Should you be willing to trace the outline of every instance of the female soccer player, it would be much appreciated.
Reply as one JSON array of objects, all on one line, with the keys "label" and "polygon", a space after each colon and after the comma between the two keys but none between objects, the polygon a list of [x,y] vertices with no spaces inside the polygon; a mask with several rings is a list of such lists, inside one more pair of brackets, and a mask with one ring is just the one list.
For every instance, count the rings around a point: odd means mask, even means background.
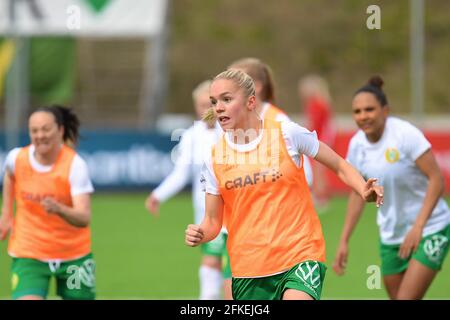
[{"label": "female soccer player", "polygon": [[[192,198],[194,207],[195,219],[195,223],[199,224],[203,220],[205,209],[205,194],[200,181],[201,175],[201,170],[205,153],[208,153],[211,148],[217,141],[220,136],[222,131],[219,125],[215,121],[209,124],[201,119],[204,113],[209,109],[211,105],[209,97],[209,87],[212,81],[208,80],[201,83],[194,89],[192,95],[196,114],[199,120],[183,133],[179,146],[178,158],[175,163],[175,167],[171,173],[148,197],[146,201],[146,206],[149,211],[154,214],[158,212],[160,203],[167,200],[180,191],[187,183],[192,182]],[[223,282],[223,277],[227,278],[227,273],[222,274],[222,255],[226,260],[226,233],[221,233],[217,238],[212,241],[201,246],[202,256],[201,266],[199,270],[200,288],[200,294],[199,299],[204,300],[216,300],[221,298]]]},{"label": "female soccer player", "polygon": [[[70,109],[60,106],[40,107],[29,116],[29,132],[31,144],[25,147],[12,149],[7,156],[3,184],[3,203],[0,221],[0,237],[3,241],[11,230],[7,253],[13,258],[12,267],[12,299],[42,300],[46,298],[50,280],[54,276],[56,280],[57,294],[64,299],[95,299],[95,265],[91,251],[91,235],[89,224],[91,219],[90,196],[93,190],[86,163],[82,159],[67,143],[76,144],[78,137],[79,120]],[[16,210],[13,215],[14,201]]]},{"label": "female soccer player", "polygon": [[216,76],[210,88],[210,96],[214,113],[225,133],[212,150],[209,160],[205,161],[204,179],[206,183],[206,215],[201,225],[189,225],[186,231],[186,245],[196,246],[214,239],[220,231],[224,219],[229,235],[227,245],[229,250],[233,279],[232,289],[234,299],[319,299],[325,272],[325,246],[320,223],[313,207],[303,168],[297,166],[302,153],[312,157],[331,168],[366,201],[377,201],[378,206],[382,201],[382,188],[374,185],[374,179],[364,180],[355,169],[328,147],[317,140],[316,135],[292,122],[278,122],[266,119],[262,120],[255,111],[255,85],[251,77],[239,70],[231,69]]},{"label": "female soccer player", "polygon": [[[388,294],[391,299],[421,299],[441,267],[448,250],[448,240],[450,236],[450,212],[442,196],[444,188],[443,177],[432,153],[430,144],[421,132],[408,122],[389,116],[389,108],[386,96],[382,89],[383,81],[380,77],[376,76],[370,79],[368,83],[356,91],[352,101],[353,118],[360,129],[353,137],[350,142],[347,158],[364,176],[376,176],[386,192],[385,205],[379,209],[377,218],[380,234],[381,269]],[[348,242],[362,212],[365,203],[353,192],[349,196],[347,215],[333,267],[336,273],[342,275],[345,269],[348,255]]]},{"label": "female soccer player", "polygon": [[[239,59],[231,63],[228,67],[228,69],[235,69],[243,71],[253,79],[255,86],[255,110],[260,118],[278,121],[290,121],[290,120],[286,113],[275,105],[276,96],[275,95],[275,84],[271,68],[259,59],[251,57]],[[304,169],[308,186],[312,186],[313,182],[313,174],[310,161],[307,156],[302,156],[302,165]],[[228,296],[232,296],[231,287],[231,273],[229,278],[225,280],[224,285]]]}]

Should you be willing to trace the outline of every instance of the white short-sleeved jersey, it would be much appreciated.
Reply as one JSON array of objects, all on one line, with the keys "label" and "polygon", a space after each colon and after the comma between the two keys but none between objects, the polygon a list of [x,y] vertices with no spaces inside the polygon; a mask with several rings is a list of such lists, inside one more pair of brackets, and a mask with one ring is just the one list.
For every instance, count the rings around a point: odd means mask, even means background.
[{"label": "white short-sleeved jersey", "polygon": [[[70,169],[69,180],[70,185],[71,189],[71,195],[74,196],[88,193],[92,193],[94,190],[89,174],[87,165],[85,161],[77,154],[76,154],[74,158]],[[4,166],[3,171],[8,170],[13,176],[15,171],[15,162],[21,148],[15,148],[10,151],[7,156]],[[38,172],[49,172],[53,167],[40,164],[36,159],[34,155],[35,148],[32,144],[29,149],[29,157],[32,168]]]},{"label": "white short-sleeved jersey", "polygon": [[[278,113],[275,118],[275,121],[280,122],[287,121],[291,121],[287,114],[282,113]],[[266,102],[264,102],[262,106],[262,109],[260,115],[260,116],[263,120],[265,117],[266,112],[268,111],[271,105],[270,103]]]},{"label": "white short-sleeved jersey", "polygon": [[201,172],[203,161],[205,154],[210,153],[211,148],[215,144],[222,132],[220,127],[217,123],[215,128],[209,129],[204,121],[196,121],[192,126],[183,133],[177,152],[178,154],[173,171],[164,180],[153,192],[158,200],[164,201],[176,194],[188,183],[192,182],[192,197],[195,217],[194,222],[199,225],[203,220],[205,209],[205,194],[201,185]]},{"label": "white short-sleeved jersey", "polygon": [[[319,141],[315,131],[311,132],[304,128],[293,122],[281,121],[281,127],[282,135],[286,144],[287,151],[297,166],[303,165],[302,164],[303,155],[314,158],[317,154],[319,149]],[[202,181],[206,192],[211,194],[218,195],[219,191],[216,177],[212,165],[212,154],[210,152],[206,155],[202,172]],[[255,139],[247,144],[236,144],[232,142],[227,134],[225,134],[226,143],[231,147],[241,152],[245,152],[255,149],[258,145],[262,138],[262,133]]]},{"label": "white short-sleeved jersey", "polygon": [[[422,132],[408,122],[390,116],[386,122],[384,131],[380,140],[375,143],[370,143],[360,129],[351,139],[347,156],[347,160],[366,178],[378,178],[378,183],[384,187],[384,204],[378,209],[377,220],[380,229],[381,241],[386,244],[397,244],[402,243],[408,231],[412,227],[423,204],[428,185],[428,179],[418,168],[414,162],[431,147]],[[438,202],[427,222],[423,232],[424,236],[437,232],[450,223],[450,213],[445,200],[441,198]]]}]

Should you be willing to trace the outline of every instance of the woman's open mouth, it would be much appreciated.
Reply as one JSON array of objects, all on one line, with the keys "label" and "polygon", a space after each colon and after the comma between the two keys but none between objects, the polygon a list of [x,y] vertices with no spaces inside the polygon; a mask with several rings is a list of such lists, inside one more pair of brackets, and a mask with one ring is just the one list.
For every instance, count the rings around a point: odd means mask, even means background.
[{"label": "woman's open mouth", "polygon": [[220,116],[219,118],[218,116],[219,123],[222,124],[222,125],[227,123],[230,119],[229,117],[225,116]]}]

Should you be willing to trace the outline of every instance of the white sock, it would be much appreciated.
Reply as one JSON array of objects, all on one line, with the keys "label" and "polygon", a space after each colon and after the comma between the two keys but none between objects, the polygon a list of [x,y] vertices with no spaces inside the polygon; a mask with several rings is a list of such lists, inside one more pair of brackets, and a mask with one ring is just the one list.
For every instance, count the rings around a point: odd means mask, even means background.
[{"label": "white sock", "polygon": [[199,270],[200,286],[200,295],[199,300],[217,300],[221,299],[222,284],[223,280],[222,277],[222,273],[217,269],[202,265]]}]

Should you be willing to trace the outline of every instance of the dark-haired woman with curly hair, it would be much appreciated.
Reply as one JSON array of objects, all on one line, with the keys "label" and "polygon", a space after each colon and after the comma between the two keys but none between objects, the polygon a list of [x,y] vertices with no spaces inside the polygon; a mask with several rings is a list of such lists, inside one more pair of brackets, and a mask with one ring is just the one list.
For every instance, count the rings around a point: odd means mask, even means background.
[{"label": "dark-haired woman with curly hair", "polygon": [[[442,195],[444,188],[443,177],[431,150],[431,145],[420,130],[408,122],[389,115],[388,99],[382,89],[383,81],[380,76],[373,76],[368,83],[356,91],[352,103],[353,118],[360,130],[354,135],[350,142],[347,159],[364,176],[376,177],[385,190],[384,205],[378,209],[377,220],[380,233],[380,243],[381,267],[385,286],[390,299],[422,299],[440,268],[448,251],[448,243],[450,235],[450,211]],[[349,197],[347,215],[333,268],[338,275],[343,274],[347,263],[349,239],[363,210],[364,204],[353,191]]]},{"label": "dark-haired woman with curly hair", "polygon": [[79,120],[72,110],[61,106],[40,107],[30,115],[28,123],[31,144],[25,147],[12,149],[8,154],[4,168],[2,213],[0,217],[0,239],[4,240],[11,233],[8,245],[8,253],[13,258],[12,267],[12,299],[40,300],[46,298],[51,277],[56,277],[57,294],[64,299],[95,299],[95,265],[91,251],[91,234],[89,226],[91,218],[90,194],[94,191],[88,172],[87,165],[71,146],[75,146],[78,139]]}]

